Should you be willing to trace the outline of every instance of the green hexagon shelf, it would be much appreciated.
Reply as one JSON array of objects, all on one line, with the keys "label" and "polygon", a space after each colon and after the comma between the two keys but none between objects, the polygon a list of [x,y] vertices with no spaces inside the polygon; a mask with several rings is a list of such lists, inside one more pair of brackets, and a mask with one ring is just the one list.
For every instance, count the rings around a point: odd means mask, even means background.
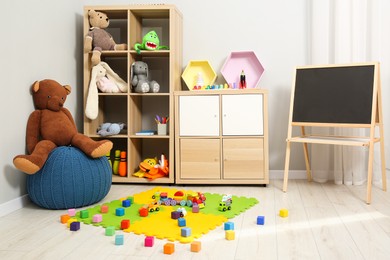
[{"label": "green hexagon shelf", "polygon": [[264,71],[264,68],[257,57],[253,51],[241,51],[239,52],[231,52],[230,56],[226,60],[221,70],[221,73],[228,84],[232,84],[235,83],[237,88],[239,87],[240,75],[242,71],[244,71],[246,80],[247,88],[256,88],[260,80],[260,78]]},{"label": "green hexagon shelf", "polygon": [[[202,81],[204,86],[211,85],[215,82],[217,75],[212,67],[209,62],[210,61],[204,60],[191,60],[183,72],[181,76],[189,90],[193,90],[194,86],[198,85],[198,81],[200,81]],[[199,76],[201,79],[199,80]]]}]

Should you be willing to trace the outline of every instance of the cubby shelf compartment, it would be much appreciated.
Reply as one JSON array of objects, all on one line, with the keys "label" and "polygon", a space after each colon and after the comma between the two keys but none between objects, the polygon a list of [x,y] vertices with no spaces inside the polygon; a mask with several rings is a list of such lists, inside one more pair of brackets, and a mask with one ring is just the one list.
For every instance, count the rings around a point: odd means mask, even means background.
[{"label": "cubby shelf compartment", "polygon": [[208,60],[191,60],[186,67],[182,74],[182,78],[186,85],[189,90],[193,90],[193,88],[196,84],[198,79],[199,72],[203,78],[204,86],[211,85],[216,81],[217,75]]},{"label": "cubby shelf compartment", "polygon": [[237,88],[239,87],[240,79],[241,72],[244,71],[246,79],[247,88],[256,88],[264,71],[264,67],[263,66],[253,51],[240,51],[238,52],[232,52],[226,60],[221,70],[222,75],[228,84],[236,84]]}]

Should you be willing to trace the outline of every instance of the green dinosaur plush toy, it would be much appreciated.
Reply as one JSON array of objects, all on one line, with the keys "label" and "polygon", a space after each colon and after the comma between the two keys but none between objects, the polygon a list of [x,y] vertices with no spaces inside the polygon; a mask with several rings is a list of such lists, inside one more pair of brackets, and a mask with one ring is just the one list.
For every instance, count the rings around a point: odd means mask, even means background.
[{"label": "green dinosaur plush toy", "polygon": [[167,46],[160,46],[160,42],[157,34],[155,31],[151,31],[147,33],[143,38],[142,44],[138,43],[135,44],[134,47],[138,54],[140,54],[141,50],[147,50],[151,51],[158,50],[169,50],[169,47]]}]

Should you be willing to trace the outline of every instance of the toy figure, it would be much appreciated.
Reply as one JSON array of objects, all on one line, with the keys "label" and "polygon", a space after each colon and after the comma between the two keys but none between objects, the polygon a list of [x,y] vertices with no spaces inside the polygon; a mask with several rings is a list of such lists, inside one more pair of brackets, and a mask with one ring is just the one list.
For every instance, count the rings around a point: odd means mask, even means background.
[{"label": "toy figure", "polygon": [[246,80],[244,70],[242,70],[240,77],[240,87],[238,88],[242,89],[245,89],[246,87]]},{"label": "toy figure", "polygon": [[157,33],[155,31],[151,31],[147,33],[143,38],[142,44],[138,43],[135,44],[134,47],[138,54],[140,54],[141,50],[147,50],[151,51],[158,50],[167,50],[170,48],[167,46],[161,46],[159,45],[160,43]]}]

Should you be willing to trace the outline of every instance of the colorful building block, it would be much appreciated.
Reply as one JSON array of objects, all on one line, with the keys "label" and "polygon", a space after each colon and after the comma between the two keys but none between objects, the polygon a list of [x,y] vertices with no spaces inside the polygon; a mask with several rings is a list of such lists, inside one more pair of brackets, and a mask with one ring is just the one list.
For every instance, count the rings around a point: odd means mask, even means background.
[{"label": "colorful building block", "polygon": [[193,241],[191,244],[191,252],[199,252],[201,249],[201,242],[199,241]]},{"label": "colorful building block", "polygon": [[191,236],[191,228],[185,227],[186,228],[182,228],[181,231],[181,236],[183,237],[187,237]]},{"label": "colorful building block", "polygon": [[66,224],[67,222],[70,218],[71,217],[67,214],[63,214],[65,215],[61,215],[60,220],[62,224]]},{"label": "colorful building block", "polygon": [[103,218],[101,214],[95,214],[92,219],[93,224],[94,223],[98,223],[102,222]]},{"label": "colorful building block", "polygon": [[130,226],[130,220],[129,219],[125,219],[121,221],[121,229],[123,230],[124,229],[128,229]]},{"label": "colorful building block", "polygon": [[224,225],[224,230],[234,230],[234,223],[232,222],[225,222]]},{"label": "colorful building block", "polygon": [[144,242],[144,246],[147,247],[153,247],[154,243],[154,237],[152,236],[146,236]]},{"label": "colorful building block", "polygon": [[181,227],[185,227],[186,225],[186,219],[182,218],[179,218],[178,221],[178,226]]},{"label": "colorful building block", "polygon": [[122,206],[125,207],[130,207],[131,205],[131,201],[127,199],[122,201]]},{"label": "colorful building block", "polygon": [[84,219],[89,217],[89,213],[88,210],[82,210],[80,213],[80,218]]},{"label": "colorful building block", "polygon": [[139,213],[141,217],[145,217],[148,216],[148,209],[143,207],[139,209]]},{"label": "colorful building block", "polygon": [[67,227],[70,228],[71,223],[75,222],[78,220],[75,218],[71,218],[69,219],[68,219],[67,223]]},{"label": "colorful building block", "polygon": [[265,217],[263,216],[258,216],[257,219],[257,225],[264,225]]},{"label": "colorful building block", "polygon": [[192,208],[192,212],[195,213],[199,213],[199,205],[197,204],[193,204]]},{"label": "colorful building block", "polygon": [[125,209],[123,208],[117,208],[116,211],[116,216],[124,216],[125,212]]},{"label": "colorful building block", "polygon": [[234,240],[235,238],[235,231],[233,230],[226,230],[225,232],[225,236],[226,240]]},{"label": "colorful building block", "polygon": [[100,211],[102,213],[108,213],[109,210],[109,206],[107,205],[102,205]]},{"label": "colorful building block", "polygon": [[166,243],[163,248],[164,255],[165,254],[170,254],[174,253],[175,247],[174,243]]},{"label": "colorful building block", "polygon": [[68,209],[68,214],[71,218],[72,217],[76,215],[76,211],[73,207],[72,209]]},{"label": "colorful building block", "polygon": [[78,231],[80,228],[80,222],[76,221],[75,221],[71,223],[70,224],[70,231]]},{"label": "colorful building block", "polygon": [[115,235],[115,227],[113,226],[109,226],[107,227],[106,227],[105,231],[105,235],[107,236],[111,236]]},{"label": "colorful building block", "polygon": [[180,218],[180,212],[176,211],[172,211],[171,213],[171,217],[172,219],[176,219]]},{"label": "colorful building block", "polygon": [[123,245],[124,243],[124,236],[123,234],[119,234],[115,236],[115,245]]},{"label": "colorful building block", "polygon": [[282,218],[288,217],[288,212],[289,214],[288,210],[283,208],[282,210],[281,208],[279,213],[280,217],[284,217]]}]

